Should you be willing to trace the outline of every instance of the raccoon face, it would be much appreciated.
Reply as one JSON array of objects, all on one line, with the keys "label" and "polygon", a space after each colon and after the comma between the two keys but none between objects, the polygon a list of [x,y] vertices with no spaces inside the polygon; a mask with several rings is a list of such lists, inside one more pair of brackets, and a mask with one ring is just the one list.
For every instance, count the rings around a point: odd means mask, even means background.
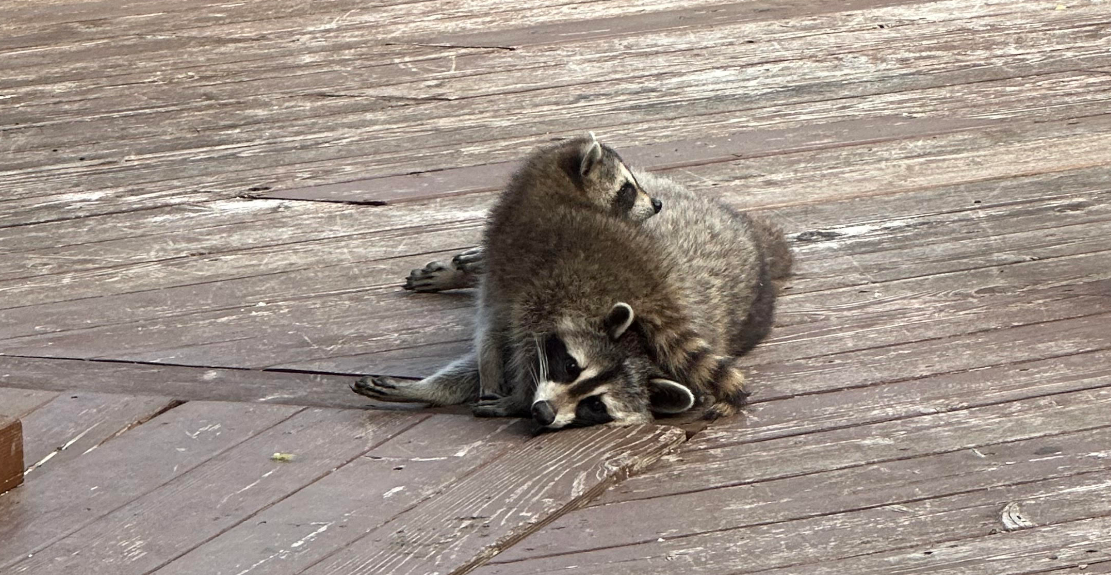
[{"label": "raccoon face", "polygon": [[619,302],[600,324],[565,320],[556,333],[544,335],[538,342],[538,385],[533,399],[532,414],[537,423],[551,429],[602,424],[629,425],[652,422],[652,413],[677,413],[688,410],[694,403],[694,395],[686,387],[662,377],[646,355],[638,352],[639,343],[633,334],[626,338],[622,337],[633,322],[633,313],[628,305]]},{"label": "raccoon face", "polygon": [[662,209],[662,202],[645,192],[634,175],[615,151],[607,146],[603,146],[592,138],[580,144],[581,154],[578,166],[578,174],[582,189],[588,201],[605,211],[619,218],[640,222],[652,217]]}]

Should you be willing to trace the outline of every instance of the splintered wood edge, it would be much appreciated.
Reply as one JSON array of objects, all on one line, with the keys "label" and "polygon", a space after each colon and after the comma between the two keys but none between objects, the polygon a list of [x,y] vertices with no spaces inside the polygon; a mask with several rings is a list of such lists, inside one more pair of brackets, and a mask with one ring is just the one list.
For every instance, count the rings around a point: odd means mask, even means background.
[{"label": "splintered wood edge", "polygon": [[489,560],[568,513],[581,508],[600,495],[609,488],[640,472],[674,450],[688,439],[687,432],[678,427],[668,426],[657,426],[653,433],[657,435],[655,442],[659,445],[659,449],[647,450],[639,450],[639,453],[628,452],[626,461],[608,474],[605,478],[538,522],[529,524],[519,532],[511,533],[504,538],[485,548],[467,563],[449,572],[448,575],[465,575],[486,564]]},{"label": "splintered wood edge", "polygon": [[19,419],[0,417],[0,494],[18,486],[23,483],[23,455],[22,424]]}]

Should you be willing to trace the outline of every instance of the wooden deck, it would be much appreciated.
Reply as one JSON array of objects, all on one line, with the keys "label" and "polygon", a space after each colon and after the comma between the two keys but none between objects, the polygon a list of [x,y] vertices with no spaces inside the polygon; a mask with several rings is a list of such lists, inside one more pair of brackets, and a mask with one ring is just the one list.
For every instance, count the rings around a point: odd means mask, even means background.
[{"label": "wooden deck", "polygon": [[[535,574],[1111,574],[1111,2],[1104,0],[685,0],[363,1],[15,0],[2,8],[0,46],[0,445],[22,427],[24,484],[0,496],[0,572],[15,574]],[[774,336],[745,359],[755,396],[745,415],[705,427],[596,428],[533,436],[529,421],[476,420],[461,410],[376,410],[346,388],[358,373],[424,376],[464,349],[471,327],[469,294],[413,295],[399,289],[407,270],[474,245],[500,182],[523,153],[540,142],[592,130],[638,164],[783,223],[797,252],[798,272],[783,294]],[[16,459],[7,446],[0,468]]]}]

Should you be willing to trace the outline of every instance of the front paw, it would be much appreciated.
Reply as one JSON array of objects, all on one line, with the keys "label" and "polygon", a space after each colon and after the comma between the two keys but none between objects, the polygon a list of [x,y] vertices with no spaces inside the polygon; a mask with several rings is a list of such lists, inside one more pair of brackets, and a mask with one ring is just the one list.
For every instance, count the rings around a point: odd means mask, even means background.
[{"label": "front paw", "polygon": [[472,405],[472,413],[477,417],[507,417],[520,416],[525,414],[518,402],[511,397],[506,397],[487,394]]},{"label": "front paw", "polygon": [[397,402],[403,402],[418,401],[407,396],[404,391],[404,385],[407,381],[384,376],[364,376],[350,385],[351,390],[358,394],[380,401]]}]

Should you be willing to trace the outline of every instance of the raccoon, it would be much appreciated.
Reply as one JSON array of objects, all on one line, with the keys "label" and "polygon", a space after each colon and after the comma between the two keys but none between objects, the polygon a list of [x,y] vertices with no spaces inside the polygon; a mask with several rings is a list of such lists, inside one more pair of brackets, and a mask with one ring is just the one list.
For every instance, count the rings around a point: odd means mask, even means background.
[{"label": "raccoon", "polygon": [[[528,192],[541,204],[551,202],[597,212],[633,222],[641,222],[659,213],[662,208],[661,201],[648,195],[639,184],[636,177],[614,149],[599,143],[591,132],[587,137],[578,138],[543,149],[532,155],[514,177],[517,184],[510,184],[510,190],[524,180],[535,187]],[[476,287],[485,262],[482,250],[469,250],[454,257],[450,263],[435,261],[420,269],[413,270],[406,280],[403,289],[420,292],[431,292]]]},{"label": "raccoon", "polygon": [[[691,193],[669,180],[629,171],[629,179],[667,200],[669,209],[642,224],[563,204],[536,211],[532,195],[505,196],[494,210],[486,237],[486,252],[470,252],[470,262],[486,262],[489,272],[482,282],[486,332],[479,335],[479,359],[469,356],[445,370],[454,376],[456,390],[473,386],[479,364],[488,361],[509,372],[509,385],[475,404],[477,415],[530,415],[548,428],[605,423],[631,424],[651,421],[651,413],[681,413],[695,404],[697,396],[712,395],[719,400],[706,414],[711,418],[732,413],[747,395],[734,357],[753,347],[770,329],[776,291],[769,279],[787,275],[791,266],[790,253],[777,229]],[[450,379],[418,382],[399,394],[394,382],[380,378],[365,381],[360,392],[372,396],[446,396],[442,388]]]},{"label": "raccoon", "polygon": [[[544,214],[556,209],[594,214],[600,217],[639,223],[657,214],[662,209],[662,202],[645,194],[626,164],[612,148],[601,145],[591,134],[538,150],[528,158],[514,175],[502,197],[502,203],[527,201],[516,207]],[[486,353],[480,379],[474,371],[479,364],[479,357],[466,355],[424,381],[412,383],[386,378],[360,380],[353,390],[378,399],[425,401],[438,404],[459,403],[472,399],[471,388],[477,379],[487,383],[491,394],[500,393],[504,370],[500,353]],[[452,266],[436,262],[412,273],[404,288],[418,291],[433,291],[475,286],[487,258],[480,250],[457,255]],[[497,310],[497,298],[487,296],[481,289],[476,344],[494,345],[499,336],[484,337],[489,330],[488,312]]]}]

